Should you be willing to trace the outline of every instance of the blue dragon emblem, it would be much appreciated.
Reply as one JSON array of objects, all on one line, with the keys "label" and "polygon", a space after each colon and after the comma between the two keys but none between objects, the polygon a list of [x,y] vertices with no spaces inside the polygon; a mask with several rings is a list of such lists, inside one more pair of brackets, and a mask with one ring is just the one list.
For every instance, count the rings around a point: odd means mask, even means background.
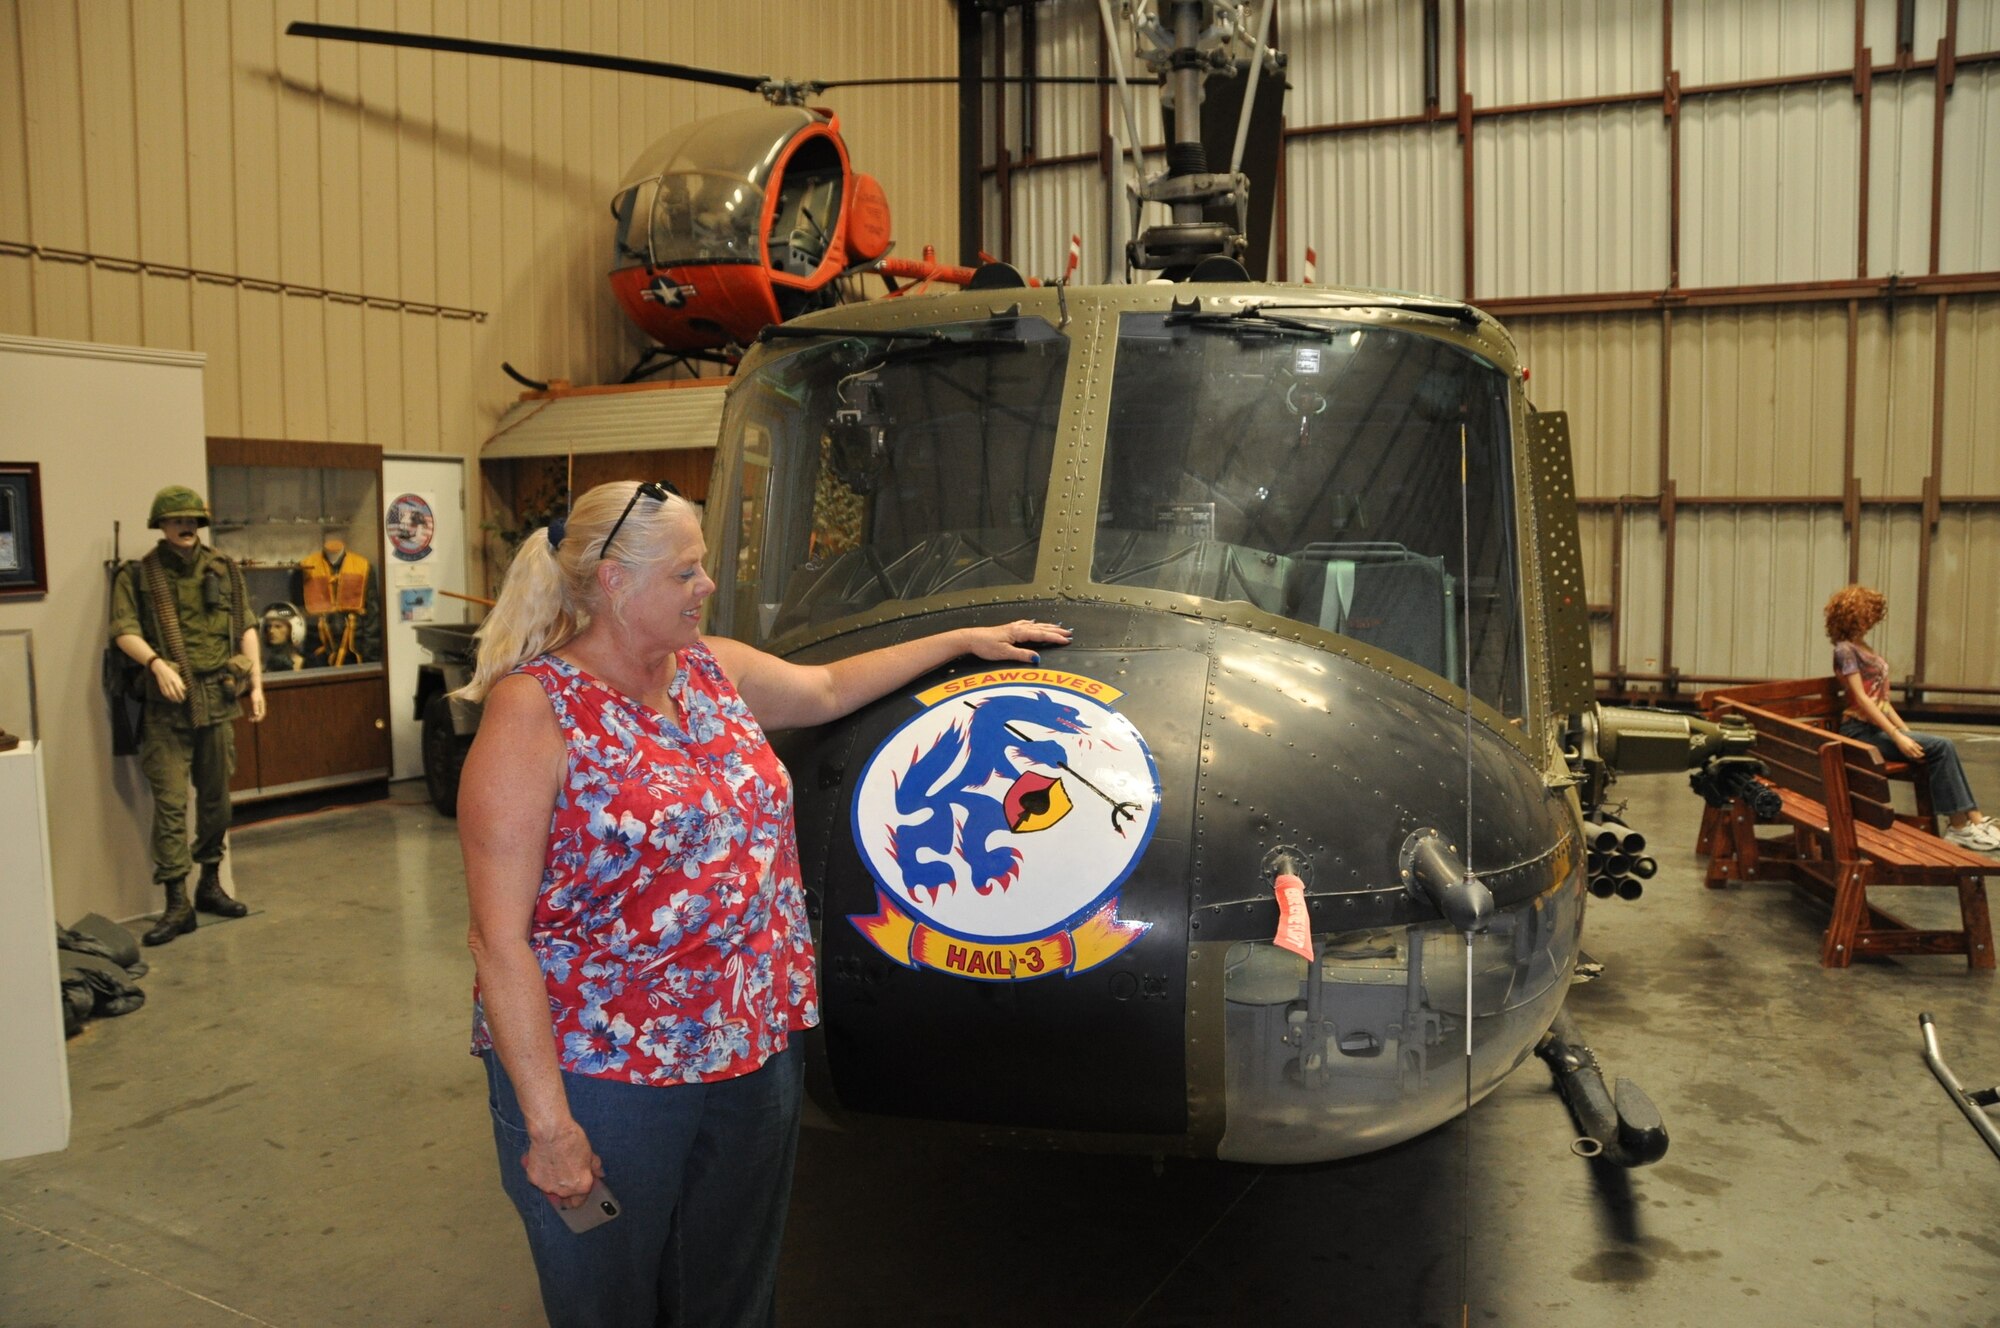
[{"label": "blue dragon emblem", "polygon": [[[993,836],[1009,828],[1002,799],[978,791],[996,775],[1012,779],[1021,773],[1015,754],[1030,763],[1067,768],[1065,750],[1055,739],[1029,739],[1018,725],[1070,734],[1086,731],[1079,710],[1039,692],[1033,696],[1003,695],[982,702],[966,701],[974,710],[968,726],[954,723],[927,751],[914,755],[911,765],[896,782],[895,805],[899,817],[922,816],[920,820],[890,830],[895,857],[906,890],[928,890],[933,904],[945,887],[956,887],[956,875],[949,860],[920,860],[921,849],[946,857],[955,849],[968,865],[975,890],[982,896],[1010,884],[1020,871],[1021,855],[1015,848],[991,846]],[[964,764],[951,774],[963,754]]]}]

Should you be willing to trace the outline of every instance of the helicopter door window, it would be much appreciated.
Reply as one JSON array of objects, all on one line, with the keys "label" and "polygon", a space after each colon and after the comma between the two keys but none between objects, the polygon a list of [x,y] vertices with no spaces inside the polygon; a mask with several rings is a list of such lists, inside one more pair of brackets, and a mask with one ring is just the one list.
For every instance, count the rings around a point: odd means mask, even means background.
[{"label": "helicopter door window", "polygon": [[1099,584],[1144,587],[1213,601],[1238,602],[1370,645],[1453,682],[1469,682],[1474,693],[1510,716],[1524,713],[1525,649],[1517,583],[1507,382],[1498,368],[1448,342],[1399,328],[1297,318],[1286,324],[1134,313],[1121,320],[1092,576]]},{"label": "helicopter door window", "polygon": [[832,219],[839,205],[840,183],[838,176],[800,181],[789,179],[780,195],[771,235],[770,253],[773,270],[794,276],[809,277],[816,272],[832,242]]},{"label": "helicopter door window", "polygon": [[759,602],[777,602],[767,622],[736,618],[729,629],[768,640],[900,601],[926,600],[1030,583],[1034,578],[1069,348],[1069,340],[1040,318],[939,326],[937,342],[899,349],[849,336],[761,362],[739,378],[725,415],[723,433],[762,428],[770,437],[770,478]]},{"label": "helicopter door window", "polygon": [[753,423],[745,430],[737,485],[738,521],[726,530],[716,567],[730,569],[732,577],[729,600],[731,625],[753,624],[757,640],[766,637],[778,608],[777,602],[760,599],[760,589],[774,592],[776,582],[765,578],[767,519],[771,504],[771,438],[765,427]]},{"label": "helicopter door window", "polygon": [[832,245],[842,201],[842,167],[831,140],[822,138],[803,143],[787,164],[778,192],[769,242],[770,262],[774,270],[801,278],[814,275]]}]

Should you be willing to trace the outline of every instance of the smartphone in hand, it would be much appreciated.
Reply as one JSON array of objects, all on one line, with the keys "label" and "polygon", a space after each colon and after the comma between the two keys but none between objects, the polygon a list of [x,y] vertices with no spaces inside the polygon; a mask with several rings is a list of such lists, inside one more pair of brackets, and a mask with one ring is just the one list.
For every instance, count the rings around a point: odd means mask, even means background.
[{"label": "smartphone in hand", "polygon": [[602,1179],[597,1177],[584,1203],[576,1208],[557,1207],[557,1211],[565,1224],[575,1233],[583,1233],[612,1220],[623,1210]]}]

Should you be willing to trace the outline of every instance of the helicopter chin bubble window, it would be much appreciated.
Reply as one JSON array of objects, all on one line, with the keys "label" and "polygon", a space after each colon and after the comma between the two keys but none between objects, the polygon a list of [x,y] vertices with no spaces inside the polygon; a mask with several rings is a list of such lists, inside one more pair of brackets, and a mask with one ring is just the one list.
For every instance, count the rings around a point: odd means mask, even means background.
[{"label": "helicopter chin bubble window", "polygon": [[1002,316],[923,329],[836,335],[754,364],[733,388],[722,431],[754,441],[741,485],[746,528],[761,532],[761,549],[719,551],[721,565],[759,565],[756,604],[730,602],[724,630],[765,641],[874,609],[883,604],[1030,583],[1034,576],[1070,342],[1041,318]]},{"label": "helicopter chin bubble window", "polygon": [[1121,321],[1091,580],[1237,602],[1384,650],[1458,685],[1512,717],[1523,714],[1525,668],[1513,514],[1508,381],[1497,367],[1450,342],[1409,329],[1310,317],[1288,310],[1282,322],[1195,313],[1127,313]]}]

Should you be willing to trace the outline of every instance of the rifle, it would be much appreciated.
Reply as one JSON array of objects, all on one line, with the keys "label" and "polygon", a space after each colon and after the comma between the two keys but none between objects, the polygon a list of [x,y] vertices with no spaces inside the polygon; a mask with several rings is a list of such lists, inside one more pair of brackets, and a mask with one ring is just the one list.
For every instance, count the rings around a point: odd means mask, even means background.
[{"label": "rifle", "polygon": [[[106,641],[101,664],[101,682],[109,706],[113,756],[128,756],[138,754],[143,711],[144,670],[112,642]],[[107,596],[123,561],[121,555],[121,522],[114,521],[114,557],[105,564]]]}]

